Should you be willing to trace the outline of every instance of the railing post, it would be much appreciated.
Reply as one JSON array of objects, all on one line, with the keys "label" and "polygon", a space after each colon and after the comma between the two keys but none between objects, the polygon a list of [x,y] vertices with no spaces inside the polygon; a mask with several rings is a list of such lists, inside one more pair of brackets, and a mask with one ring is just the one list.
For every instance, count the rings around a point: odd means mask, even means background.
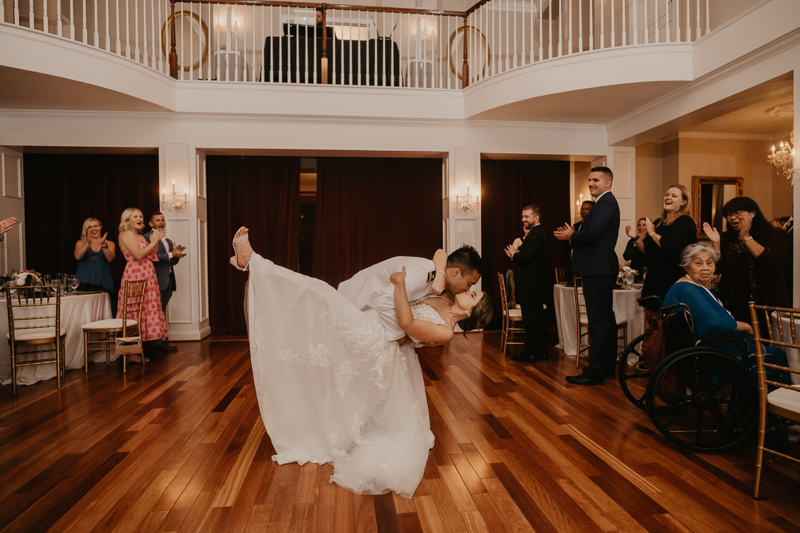
[{"label": "railing post", "polygon": [[463,18],[463,31],[464,49],[464,53],[462,69],[462,88],[467,88],[469,81],[468,47],[468,27],[467,23],[468,19],[468,15],[466,13]]},{"label": "railing post", "polygon": [[171,7],[170,30],[170,49],[169,58],[170,76],[177,80],[178,77],[178,67],[177,63],[176,40],[175,4],[175,0],[170,0]]},{"label": "railing post", "polygon": [[321,80],[322,84],[328,84],[328,69],[327,46],[327,33],[326,20],[327,4],[322,4],[321,10],[322,16],[321,22],[322,40],[322,54],[320,70]]}]

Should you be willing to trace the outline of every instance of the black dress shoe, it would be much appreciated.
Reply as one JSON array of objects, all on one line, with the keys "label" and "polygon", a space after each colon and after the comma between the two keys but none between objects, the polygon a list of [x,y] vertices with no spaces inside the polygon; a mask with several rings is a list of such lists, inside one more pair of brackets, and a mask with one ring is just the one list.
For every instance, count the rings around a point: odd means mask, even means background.
[{"label": "black dress shoe", "polygon": [[595,377],[590,373],[585,371],[581,374],[577,376],[567,376],[566,379],[568,383],[580,385],[585,385],[604,384],[604,377]]},{"label": "black dress shoe", "polygon": [[530,355],[524,354],[516,354],[518,355],[514,355],[510,358],[514,361],[528,363],[532,364],[535,363],[536,359],[535,357]]},{"label": "black dress shoe", "polygon": [[174,346],[168,343],[162,343],[161,348],[162,346],[162,350],[164,350],[168,352],[177,352],[178,350],[177,346]]}]

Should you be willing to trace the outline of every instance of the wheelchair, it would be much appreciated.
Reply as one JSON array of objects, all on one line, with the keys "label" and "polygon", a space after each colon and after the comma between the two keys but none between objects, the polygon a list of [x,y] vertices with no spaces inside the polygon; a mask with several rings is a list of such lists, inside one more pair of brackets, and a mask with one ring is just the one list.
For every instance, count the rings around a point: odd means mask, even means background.
[{"label": "wheelchair", "polygon": [[[758,417],[758,394],[756,377],[751,370],[750,352],[744,333],[737,333],[696,337],[694,321],[689,306],[680,303],[662,306],[658,295],[638,299],[639,304],[649,310],[661,313],[665,348],[663,357],[660,361],[641,350],[646,336],[641,334],[628,345],[618,361],[618,380],[625,396],[638,408],[647,412],[656,429],[672,443],[693,451],[703,452],[723,450],[740,442],[754,430]],[[708,345],[722,342],[741,346],[741,350],[729,352]]]}]

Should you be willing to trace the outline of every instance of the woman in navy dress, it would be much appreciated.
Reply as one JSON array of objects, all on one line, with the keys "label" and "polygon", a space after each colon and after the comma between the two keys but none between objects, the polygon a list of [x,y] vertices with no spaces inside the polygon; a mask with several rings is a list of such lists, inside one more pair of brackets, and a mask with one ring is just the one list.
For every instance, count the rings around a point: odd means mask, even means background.
[{"label": "woman in navy dress", "polygon": [[110,263],[115,257],[115,243],[107,240],[107,232],[102,234],[102,224],[99,220],[90,217],[85,220],[80,239],[76,242],[74,256],[79,262],[76,276],[80,283],[78,290],[85,290],[89,291],[102,290],[110,295],[112,314],[115,314],[117,306],[117,294],[114,290],[114,286],[110,267]]}]

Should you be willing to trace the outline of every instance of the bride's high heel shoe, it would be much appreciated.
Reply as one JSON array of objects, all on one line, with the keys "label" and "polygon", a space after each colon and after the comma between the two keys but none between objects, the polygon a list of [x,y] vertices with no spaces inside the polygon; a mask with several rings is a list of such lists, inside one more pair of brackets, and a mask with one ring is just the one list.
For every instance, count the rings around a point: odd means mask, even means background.
[{"label": "bride's high heel shoe", "polygon": [[[240,267],[238,263],[238,254],[235,246],[233,246],[235,255],[230,258],[230,262],[237,270],[244,271],[249,271],[249,261],[244,267]],[[242,235],[233,239],[232,244],[234,245],[239,242],[249,239],[249,235],[250,234],[246,233]],[[245,228],[241,227],[240,230]]]}]

